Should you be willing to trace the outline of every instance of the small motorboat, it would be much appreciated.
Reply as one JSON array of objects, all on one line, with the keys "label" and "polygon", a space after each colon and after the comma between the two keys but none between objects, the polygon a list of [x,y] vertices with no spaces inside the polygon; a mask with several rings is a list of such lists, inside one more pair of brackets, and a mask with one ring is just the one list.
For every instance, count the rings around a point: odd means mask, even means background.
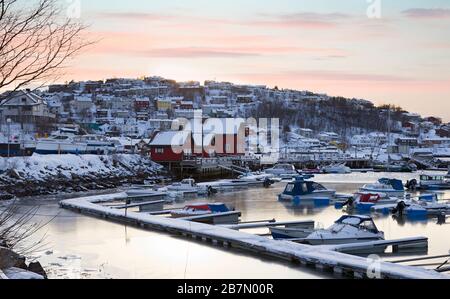
[{"label": "small motorboat", "polygon": [[396,197],[390,197],[383,193],[359,192],[358,192],[353,195],[353,197],[349,199],[344,203],[339,206],[342,207],[347,206],[347,209],[356,209],[360,211],[364,211],[369,212],[373,206],[378,205],[395,204],[400,200]]},{"label": "small motorboat", "polygon": [[277,240],[288,239],[301,239],[305,238],[314,232],[314,223],[310,223],[312,224],[295,224],[287,225],[284,227],[270,227],[269,229],[271,233],[273,239]]},{"label": "small motorboat", "polygon": [[306,237],[303,242],[304,243],[312,245],[323,245],[346,244],[363,242],[384,240],[384,233],[378,230],[372,218],[367,216],[353,215],[346,215],[337,220],[330,228],[323,230],[317,230]]},{"label": "small motorboat", "polygon": [[195,181],[194,179],[190,178],[189,179],[185,179],[180,182],[167,186],[167,191],[179,193],[187,195],[187,194],[202,195],[206,194],[210,196],[218,192],[213,187],[209,185],[198,185]]},{"label": "small motorboat", "polygon": [[275,178],[275,176],[271,174],[259,173],[247,173],[247,174],[239,176],[239,180],[247,182],[250,187],[263,187],[267,188],[274,184],[275,182],[280,181],[282,181],[277,178]]},{"label": "small motorboat", "polygon": [[450,203],[444,202],[439,202],[436,194],[421,195],[418,200],[412,199],[408,201],[401,201],[391,210],[393,214],[402,215],[406,215],[410,217],[422,217],[431,216],[450,213]]},{"label": "small motorboat", "polygon": [[329,205],[332,198],[336,195],[336,191],[328,189],[322,185],[318,183],[311,181],[306,180],[315,177],[311,175],[307,175],[305,176],[297,176],[293,182],[287,184],[283,193],[278,196],[279,201],[286,201],[294,203],[295,205],[299,205],[305,201],[313,202],[317,204]]},{"label": "small motorboat", "polygon": [[267,169],[266,168],[265,173],[274,175],[275,176],[284,179],[292,179],[297,176],[299,175],[299,173],[293,165],[289,164],[278,164],[271,168]]},{"label": "small motorboat", "polygon": [[363,192],[376,193],[383,193],[389,196],[403,196],[405,193],[405,189],[402,180],[383,178],[378,181],[379,182],[364,185],[364,186],[359,190]]},{"label": "small motorboat", "polygon": [[195,181],[196,180],[189,178],[191,179],[185,179],[180,182],[176,183],[174,183],[171,185],[167,186],[167,190],[169,191],[180,192],[196,192],[200,189],[197,185]]},{"label": "small motorboat", "polygon": [[328,174],[347,174],[352,173],[352,170],[343,163],[344,164],[333,164],[326,166],[321,169],[322,172]]},{"label": "small motorboat", "polygon": [[202,183],[198,185],[202,187],[206,186],[209,186],[215,190],[222,191],[226,191],[249,188],[250,184],[246,181],[241,179],[225,179],[223,180],[219,180],[214,182],[206,183]]},{"label": "small motorboat", "polygon": [[184,208],[181,210],[175,210],[171,212],[171,216],[174,218],[179,218],[196,216],[200,216],[213,214],[218,213],[224,213],[232,211],[232,210],[228,208],[225,204],[221,203],[215,203],[211,204],[197,204],[189,205]]},{"label": "small motorboat", "polygon": [[443,175],[425,175],[425,174],[420,176],[420,180],[418,188],[424,190],[446,190],[450,189],[450,179],[448,179]]}]

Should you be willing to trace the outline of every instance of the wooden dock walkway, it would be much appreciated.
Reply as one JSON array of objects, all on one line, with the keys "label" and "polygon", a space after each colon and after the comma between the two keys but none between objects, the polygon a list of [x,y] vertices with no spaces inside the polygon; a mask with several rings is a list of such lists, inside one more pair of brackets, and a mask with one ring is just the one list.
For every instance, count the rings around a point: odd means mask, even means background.
[{"label": "wooden dock walkway", "polygon": [[422,268],[407,266],[385,262],[378,262],[376,265],[369,259],[337,252],[329,249],[300,244],[288,241],[278,241],[263,237],[238,231],[224,227],[156,216],[133,212],[129,212],[125,217],[125,211],[110,208],[102,206],[96,203],[103,203],[123,197],[123,194],[104,195],[64,200],[59,203],[61,207],[85,214],[117,222],[130,224],[145,229],[157,230],[190,238],[229,248],[237,248],[258,254],[260,256],[268,256],[297,263],[302,265],[315,267],[323,271],[358,278],[367,277],[376,268],[380,278],[409,279],[449,279],[449,276],[435,271]]}]

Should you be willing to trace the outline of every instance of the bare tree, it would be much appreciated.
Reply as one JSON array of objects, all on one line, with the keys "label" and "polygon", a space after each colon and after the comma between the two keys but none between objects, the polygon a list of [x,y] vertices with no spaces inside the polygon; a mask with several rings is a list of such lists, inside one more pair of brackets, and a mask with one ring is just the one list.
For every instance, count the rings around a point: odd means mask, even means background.
[{"label": "bare tree", "polygon": [[31,222],[37,214],[39,207],[34,207],[27,210],[21,211],[20,206],[13,202],[5,208],[0,208],[0,245],[14,250],[21,255],[26,256],[30,256],[36,252],[44,249],[47,245],[45,242],[45,235],[41,238],[34,241],[27,241],[34,235],[57,217],[57,214],[55,217],[44,223],[33,223]]},{"label": "bare tree", "polygon": [[0,89],[7,88],[14,91],[31,84],[39,83],[39,85],[56,80],[61,74],[67,60],[73,57],[91,43],[83,37],[87,27],[74,18],[70,18],[64,13],[64,9],[54,0],[0,0]]}]

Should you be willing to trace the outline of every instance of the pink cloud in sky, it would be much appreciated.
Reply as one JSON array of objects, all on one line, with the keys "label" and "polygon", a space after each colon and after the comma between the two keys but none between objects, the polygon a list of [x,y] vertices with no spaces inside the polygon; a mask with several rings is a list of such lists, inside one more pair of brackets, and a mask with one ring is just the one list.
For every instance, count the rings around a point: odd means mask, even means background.
[{"label": "pink cloud in sky", "polygon": [[[406,107],[419,107],[421,102],[428,110],[436,109],[438,115],[449,114],[450,109],[443,109],[450,98],[450,75],[446,23],[450,16],[450,9],[410,9],[400,12],[400,17],[386,16],[379,20],[368,19],[365,15],[332,13],[295,12],[289,13],[254,13],[245,17],[233,16],[214,17],[206,14],[193,16],[193,11],[171,11],[166,13],[132,12],[91,13],[96,22],[91,34],[101,41],[76,60],[73,71],[67,79],[87,80],[114,77],[138,77],[144,75],[160,75],[178,80],[225,80],[238,83],[261,84],[283,88],[304,89],[336,95],[373,99],[379,102],[393,101]],[[432,95],[436,105],[424,105],[424,101],[430,101],[426,94]],[[434,22],[416,22],[417,19],[430,19]],[[435,65],[426,67],[432,61]]]},{"label": "pink cloud in sky", "polygon": [[449,18],[450,20],[450,9],[429,9],[417,8],[414,8],[403,11],[404,15],[410,18],[421,19],[442,19]]}]

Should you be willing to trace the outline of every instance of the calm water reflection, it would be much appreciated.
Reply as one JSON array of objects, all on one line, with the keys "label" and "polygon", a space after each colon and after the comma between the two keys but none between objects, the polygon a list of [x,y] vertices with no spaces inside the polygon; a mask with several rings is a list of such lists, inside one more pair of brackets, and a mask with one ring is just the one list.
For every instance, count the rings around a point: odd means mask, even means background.
[{"label": "calm water reflection", "polygon": [[[146,231],[76,214],[59,208],[55,199],[29,199],[20,201],[24,208],[38,204],[40,208],[35,220],[43,223],[54,215],[58,215],[40,234],[46,233],[49,251],[37,254],[52,278],[318,278],[323,277],[321,273],[274,260],[263,259],[239,251],[222,249],[164,234]],[[280,184],[270,189],[253,189],[214,196],[213,201],[227,203],[242,211],[242,221],[274,219],[283,220],[315,220],[320,226],[327,227],[343,214],[333,207],[318,208],[310,207],[294,208],[276,201],[276,196],[284,189],[285,184]],[[430,238],[429,254],[446,254],[450,248],[450,225],[437,225],[435,220],[428,220],[420,222],[408,222],[400,224],[389,217],[376,217],[375,221],[380,230],[384,231],[387,239],[400,238],[415,236],[426,236]],[[330,175],[317,176],[316,180],[342,193],[352,193],[365,183],[372,182],[384,174],[351,174],[346,176]],[[412,179],[411,175],[399,175],[403,180]],[[450,192],[439,196],[450,199]],[[254,233],[266,233],[268,230],[255,230]],[[191,202],[203,202],[206,200],[196,200]]]}]

